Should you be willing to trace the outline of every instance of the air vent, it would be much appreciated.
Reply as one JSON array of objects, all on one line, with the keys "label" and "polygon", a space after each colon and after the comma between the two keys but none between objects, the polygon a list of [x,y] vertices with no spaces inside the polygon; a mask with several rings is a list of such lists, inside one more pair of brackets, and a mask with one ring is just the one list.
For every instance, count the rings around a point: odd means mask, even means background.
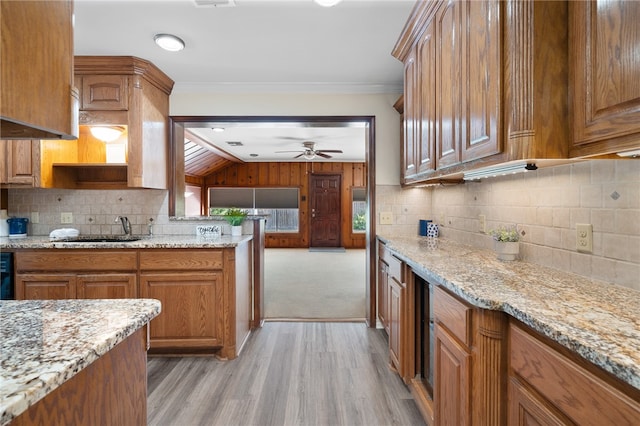
[{"label": "air vent", "polygon": [[196,7],[235,7],[235,0],[194,0]]},{"label": "air vent", "polygon": [[243,143],[240,141],[226,141],[227,144],[231,146],[243,146]]}]

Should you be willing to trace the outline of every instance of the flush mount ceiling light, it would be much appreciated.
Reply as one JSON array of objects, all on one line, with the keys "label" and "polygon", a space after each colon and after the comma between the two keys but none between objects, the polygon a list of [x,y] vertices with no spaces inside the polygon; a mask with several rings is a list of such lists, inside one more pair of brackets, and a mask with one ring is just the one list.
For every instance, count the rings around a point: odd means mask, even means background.
[{"label": "flush mount ceiling light", "polygon": [[325,7],[330,7],[334,6],[340,2],[342,0],[313,0],[319,5]]},{"label": "flush mount ceiling light", "polygon": [[121,136],[125,129],[119,126],[92,126],[90,129],[91,134],[96,138],[102,141],[107,143],[112,142],[116,140]]},{"label": "flush mount ceiling light", "polygon": [[174,35],[170,34],[155,34],[154,39],[155,43],[160,47],[165,50],[175,52],[184,49],[185,45],[184,41],[178,37]]},{"label": "flush mount ceiling light", "polygon": [[484,178],[501,176],[525,172],[533,170],[537,170],[538,167],[533,163],[527,163],[525,164],[519,163],[517,164],[506,164],[506,165],[490,167],[476,170],[464,173],[463,180],[478,180]]},{"label": "flush mount ceiling light", "polygon": [[310,160],[314,159],[316,156],[316,154],[314,150],[308,149],[303,154],[303,158]]}]

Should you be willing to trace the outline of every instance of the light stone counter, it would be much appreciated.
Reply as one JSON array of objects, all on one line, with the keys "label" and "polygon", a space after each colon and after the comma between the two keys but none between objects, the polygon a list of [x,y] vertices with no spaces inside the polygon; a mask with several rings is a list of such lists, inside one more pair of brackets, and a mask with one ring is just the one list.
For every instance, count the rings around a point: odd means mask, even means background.
[{"label": "light stone counter", "polygon": [[68,300],[0,301],[0,401],[0,425],[6,424],[57,388],[146,324],[161,312],[160,302],[152,299],[120,299],[116,300]]},{"label": "light stone counter", "polygon": [[178,248],[216,248],[235,247],[240,244],[253,238],[250,234],[238,236],[224,235],[217,238],[209,238],[193,235],[179,235],[165,236],[161,235],[147,236],[142,236],[140,240],[136,241],[108,242],[76,242],[50,241],[48,236],[37,236],[18,239],[13,239],[4,237],[0,238],[0,250],[23,249],[50,249],[54,248],[73,249],[88,249],[129,248],[133,249],[150,248],[159,248],[163,249]]},{"label": "light stone counter", "polygon": [[412,267],[418,275],[431,282],[443,286],[473,305],[482,308],[503,311],[515,318],[640,390],[640,292],[625,287],[590,279],[538,265],[520,261],[508,262],[497,260],[494,252],[456,243],[443,239],[420,237],[391,237],[378,235],[379,239],[402,260]]}]

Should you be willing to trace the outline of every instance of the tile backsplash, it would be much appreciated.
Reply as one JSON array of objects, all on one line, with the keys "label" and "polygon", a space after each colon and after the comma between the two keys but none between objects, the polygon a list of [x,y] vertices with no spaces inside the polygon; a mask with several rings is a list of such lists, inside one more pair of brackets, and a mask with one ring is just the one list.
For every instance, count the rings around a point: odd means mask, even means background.
[{"label": "tile backsplash", "polygon": [[[403,189],[399,186],[378,187],[376,191],[377,212],[394,210],[394,225],[376,225],[380,234],[417,235],[419,219],[431,219],[440,224],[440,234],[444,237],[475,246],[490,248],[492,244],[491,237],[480,232],[480,215],[485,215],[487,231],[502,225],[515,225],[523,235],[521,239],[521,259],[577,274],[590,278],[615,283],[640,290],[640,160],[595,160],[542,169],[532,172],[452,186],[429,188]],[[593,253],[587,254],[576,252],[576,223],[593,224]]]},{"label": "tile backsplash", "polygon": [[[38,223],[28,223],[29,235],[46,236],[54,229],[71,227],[79,230],[81,234],[106,235],[123,234],[122,225],[115,220],[119,216],[127,216],[130,222],[133,234],[148,234],[148,224],[153,223],[153,233],[157,235],[195,235],[195,227],[203,223],[199,221],[170,221],[168,214],[168,191],[148,189],[114,190],[72,190],[50,189],[9,189],[8,203],[10,216],[33,218],[33,213],[37,213]],[[61,213],[72,212],[73,224],[61,224]],[[226,222],[222,222],[223,232],[228,233]]]}]

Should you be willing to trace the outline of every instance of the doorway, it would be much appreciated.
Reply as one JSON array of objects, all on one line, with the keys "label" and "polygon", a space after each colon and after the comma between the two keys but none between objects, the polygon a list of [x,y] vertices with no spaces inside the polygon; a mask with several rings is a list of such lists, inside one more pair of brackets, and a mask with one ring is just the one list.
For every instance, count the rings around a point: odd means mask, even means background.
[{"label": "doorway", "polygon": [[311,202],[310,219],[310,247],[341,247],[341,180],[342,176],[338,174],[321,174],[315,173],[310,175],[310,198]]},{"label": "doorway", "polygon": [[365,299],[366,320],[369,327],[376,327],[376,285],[375,194],[375,116],[212,116],[170,116],[169,121],[171,170],[169,174],[169,216],[178,217],[185,217],[185,136],[191,129],[219,127],[220,123],[224,126],[237,126],[261,124],[265,128],[276,128],[285,124],[294,123],[300,127],[316,128],[321,127],[340,127],[363,126],[366,130],[364,137],[366,150],[365,161],[367,170],[366,179],[366,198],[367,202],[366,217],[366,261],[365,272],[366,276]]}]

